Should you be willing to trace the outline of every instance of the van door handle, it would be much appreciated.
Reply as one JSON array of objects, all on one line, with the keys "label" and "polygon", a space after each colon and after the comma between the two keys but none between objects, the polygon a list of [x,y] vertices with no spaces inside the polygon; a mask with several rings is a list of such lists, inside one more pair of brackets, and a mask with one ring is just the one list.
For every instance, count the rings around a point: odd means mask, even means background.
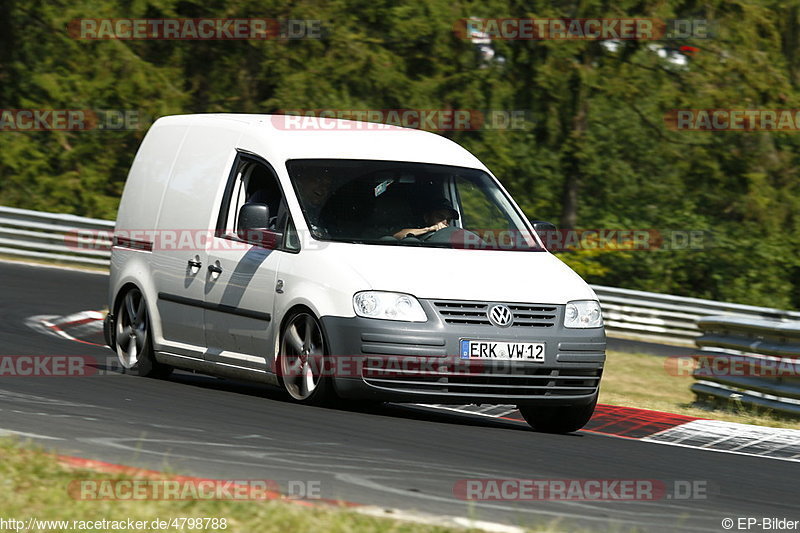
[{"label": "van door handle", "polygon": [[193,269],[197,269],[201,268],[202,264],[200,261],[195,261],[197,260],[190,259],[188,262],[188,266]]},{"label": "van door handle", "polygon": [[208,271],[214,274],[220,274],[224,271],[221,267],[214,264],[208,266]]}]

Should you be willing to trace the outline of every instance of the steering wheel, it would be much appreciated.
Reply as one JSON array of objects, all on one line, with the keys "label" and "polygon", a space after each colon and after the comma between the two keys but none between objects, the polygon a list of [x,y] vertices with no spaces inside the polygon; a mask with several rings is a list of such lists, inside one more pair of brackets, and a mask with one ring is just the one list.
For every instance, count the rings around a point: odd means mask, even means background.
[{"label": "steering wheel", "polygon": [[417,236],[416,238],[421,239],[419,240],[425,241],[431,238],[436,234],[442,230],[440,229],[444,229],[445,228],[441,228],[438,230],[434,230]]},{"label": "steering wheel", "polygon": [[457,227],[448,225],[437,230],[431,231],[420,236],[419,239],[424,242],[428,242],[440,244],[453,244],[453,240],[462,230]]}]

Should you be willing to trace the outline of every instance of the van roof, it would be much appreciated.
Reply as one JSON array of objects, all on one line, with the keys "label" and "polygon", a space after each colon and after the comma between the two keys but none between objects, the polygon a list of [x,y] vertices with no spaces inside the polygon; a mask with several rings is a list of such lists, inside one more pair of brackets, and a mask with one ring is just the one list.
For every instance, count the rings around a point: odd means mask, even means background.
[{"label": "van roof", "polygon": [[487,170],[485,166],[472,154],[454,142],[442,136],[425,131],[382,124],[340,119],[285,115],[253,114],[204,114],[176,115],[159,118],[150,129],[165,126],[185,126],[230,129],[238,130],[257,139],[263,148],[263,154],[274,160],[309,159],[357,159],[407,161],[452,165]]}]

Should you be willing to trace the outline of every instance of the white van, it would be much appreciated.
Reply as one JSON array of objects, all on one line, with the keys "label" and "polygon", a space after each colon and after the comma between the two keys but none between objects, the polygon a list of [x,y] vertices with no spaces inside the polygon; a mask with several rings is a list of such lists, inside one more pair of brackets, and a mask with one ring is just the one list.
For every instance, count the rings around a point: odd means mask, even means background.
[{"label": "white van", "polygon": [[166,377],[173,367],[279,385],[296,401],[314,403],[335,399],[448,404],[515,404],[534,429],[564,433],[581,428],[594,412],[605,356],[606,340],[597,296],[579,276],[545,249],[532,224],[493,175],[478,159],[450,140],[423,131],[323,118],[289,121],[285,116],[220,114],[163,117],[150,128],[134,160],[120,204],[112,254],[106,339],[125,367],[140,375]]}]

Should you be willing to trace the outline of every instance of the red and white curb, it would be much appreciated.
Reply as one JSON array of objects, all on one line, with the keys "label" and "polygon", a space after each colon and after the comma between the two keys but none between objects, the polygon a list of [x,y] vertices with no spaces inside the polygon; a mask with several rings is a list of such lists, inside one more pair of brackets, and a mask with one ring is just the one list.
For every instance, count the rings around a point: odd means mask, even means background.
[{"label": "red and white curb", "polygon": [[104,347],[103,334],[103,322],[105,314],[99,311],[85,311],[66,316],[44,315],[33,316],[26,319],[26,325],[39,332],[60,337],[64,339],[90,345]]},{"label": "red and white curb", "polygon": [[[714,420],[650,410],[599,404],[593,417],[581,431],[667,445],[789,461],[800,462],[800,430],[759,426]],[[516,422],[525,423],[518,410],[511,405],[477,407],[472,405],[453,406],[443,405],[419,405],[423,407]]]},{"label": "red and white curb", "polygon": [[[365,505],[341,500],[321,499],[307,500],[288,497],[276,491],[262,491],[265,497],[260,499],[279,501],[307,507],[334,507],[369,516],[420,524],[454,528],[486,531],[492,533],[525,533],[525,528],[498,523],[453,516],[442,516],[405,510]],[[197,483],[219,481],[214,479],[179,475],[166,475],[162,472],[66,455],[56,455],[57,460],[63,467],[87,470],[115,475],[122,474],[137,478],[156,479],[168,478],[176,481]]]},{"label": "red and white curb", "polygon": [[641,440],[648,442],[750,456],[765,457],[789,461],[800,462],[800,431],[793,429],[765,427],[706,419],[697,419],[646,437]]}]

